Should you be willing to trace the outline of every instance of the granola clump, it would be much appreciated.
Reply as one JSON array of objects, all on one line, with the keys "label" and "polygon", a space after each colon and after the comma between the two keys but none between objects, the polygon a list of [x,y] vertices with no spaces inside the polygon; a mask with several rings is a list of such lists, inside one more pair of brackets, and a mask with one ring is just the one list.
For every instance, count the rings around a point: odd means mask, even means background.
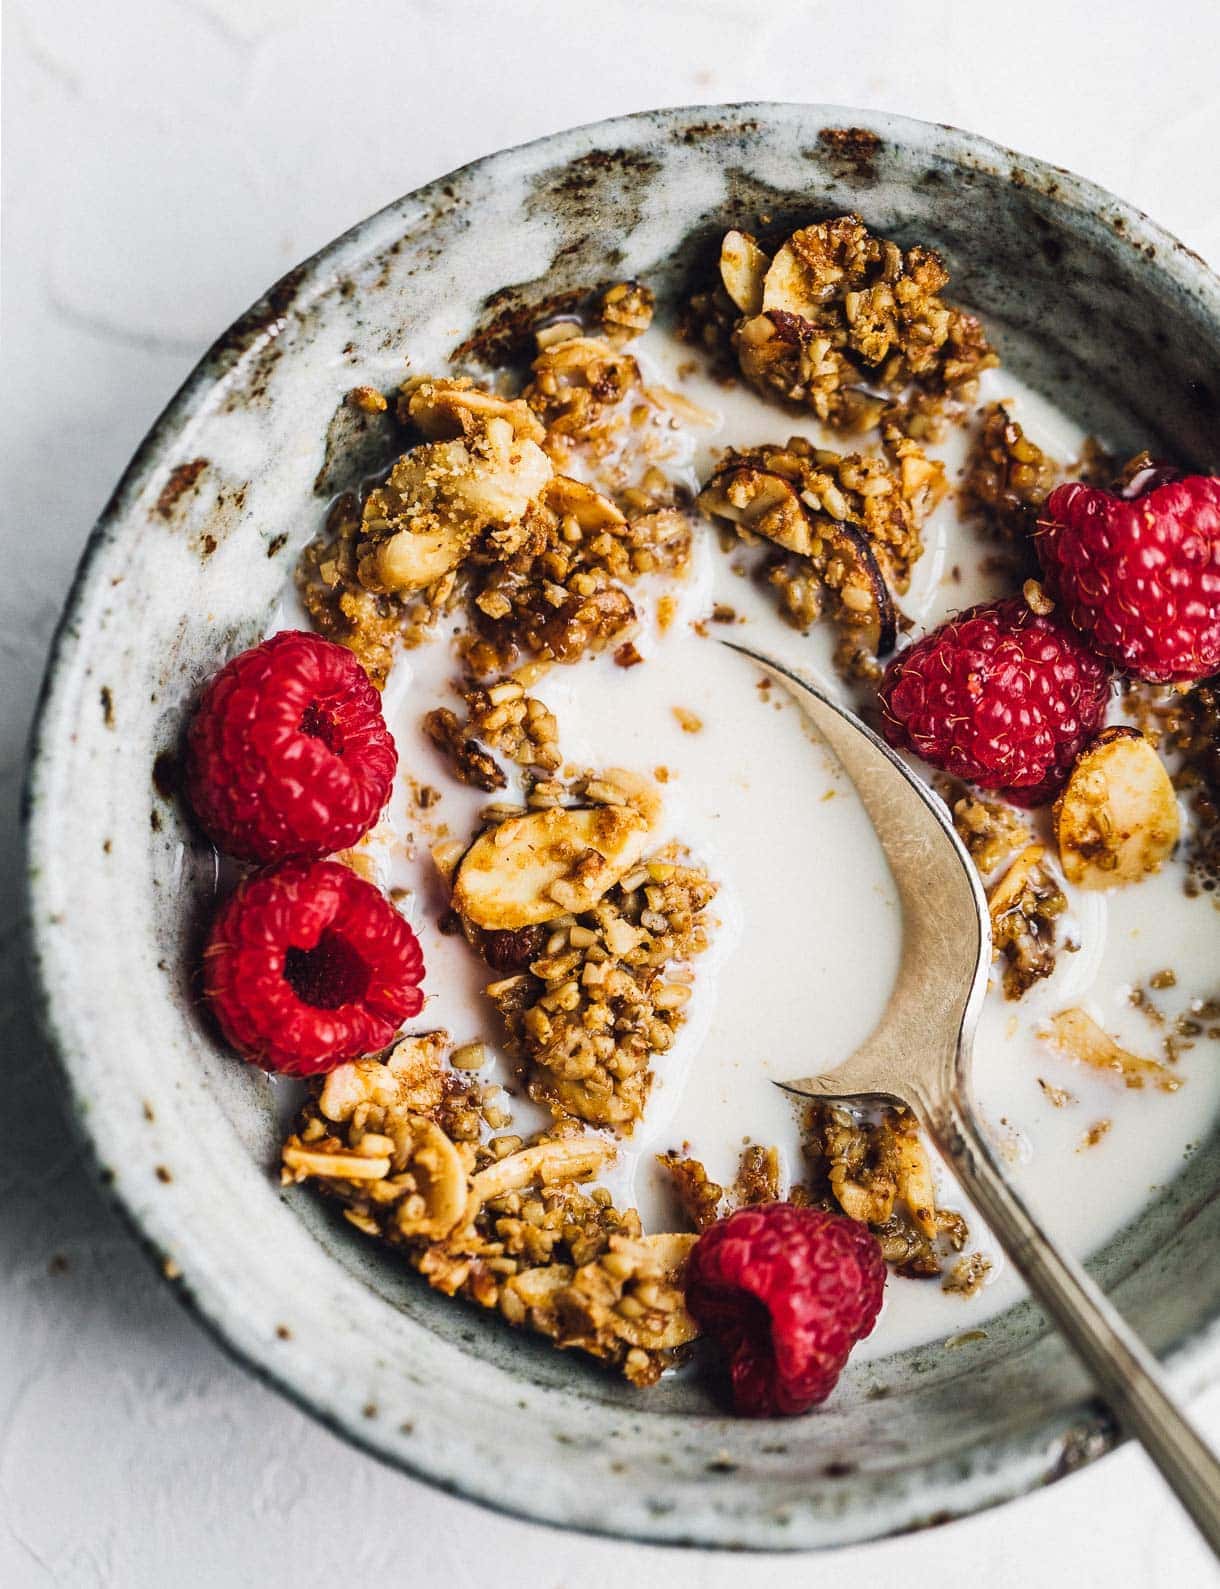
[{"label": "granola clump", "polygon": [[718,889],[702,868],[686,864],[672,845],[654,855],[612,887],[589,910],[555,915],[548,923],[544,949],[523,972],[491,984],[487,990],[505,1022],[509,1053],[525,1067],[531,1095],[556,1110],[593,1124],[629,1131],[642,1114],[652,1080],[651,1059],[670,1050],[684,1020],[693,989],[689,961],[707,949],[710,935],[703,915]]},{"label": "granola clump", "polygon": [[[731,1185],[724,1187],[711,1180],[703,1163],[685,1153],[673,1150],[657,1155],[657,1161],[667,1173],[681,1209],[691,1224],[700,1232],[738,1208],[779,1200],[784,1197],[779,1153],[777,1147],[748,1144],[742,1151],[736,1176]],[[794,1186],[788,1190],[787,1201],[806,1204],[809,1200],[804,1187]]]},{"label": "granola clump", "polygon": [[1210,679],[1185,691],[1149,686],[1132,686],[1124,703],[1140,721],[1142,730],[1173,766],[1172,782],[1189,806],[1193,820],[1183,836],[1187,866],[1186,891],[1194,896],[1203,891],[1220,899],[1220,783],[1220,682]]},{"label": "granola clump", "polygon": [[598,306],[598,316],[603,334],[612,344],[629,341],[643,334],[651,325],[655,309],[655,296],[650,288],[636,280],[614,284],[602,294]]},{"label": "granola clump", "polygon": [[982,422],[968,456],[960,497],[966,517],[988,538],[1028,549],[1038,513],[1060,474],[1059,466],[1026,436],[1003,402],[995,402],[982,411]]},{"label": "granola clump", "polygon": [[950,277],[937,253],[919,246],[906,250],[869,232],[857,216],[848,215],[797,229],[771,257],[747,233],[729,232],[722,245],[721,281],[732,308],[714,298],[703,310],[713,338],[726,327],[743,377],[760,391],[811,409],[821,421],[843,431],[874,428],[886,412],[907,433],[934,439],[948,418],[959,419],[977,389],[978,374],[998,362],[976,318],[946,304],[940,296]]},{"label": "granola clump", "polygon": [[631,493],[626,512],[589,485],[558,475],[523,519],[517,535],[477,547],[468,565],[470,630],[461,642],[464,657],[472,672],[481,675],[509,668],[524,656],[571,664],[589,652],[627,641],[637,626],[637,611],[626,587],[648,574],[684,575],[691,550],[691,520],[673,488],[658,474]]},{"label": "granola clump", "polygon": [[493,751],[540,779],[551,777],[561,766],[556,719],[542,701],[528,695],[521,680],[506,678],[486,686],[469,682],[460,691],[465,711],[464,720],[449,708],[435,708],[423,718],[424,732],[447,759],[454,775],[462,782],[490,793],[505,789],[508,780]]},{"label": "granola clump", "polygon": [[332,505],[323,533],[304,549],[296,573],[297,590],[314,629],[351,649],[377,688],[383,688],[399,645],[413,646],[425,639],[452,594],[452,581],[440,581],[434,589],[405,600],[366,588],[359,578],[362,519],[359,498],[347,492]]},{"label": "granola clump", "polygon": [[364,1233],[398,1248],[435,1289],[497,1310],[509,1323],[544,1334],[560,1348],[578,1348],[613,1365],[636,1385],[653,1384],[698,1332],[684,1305],[680,1277],[694,1237],[675,1234],[644,1236],[635,1210],[618,1211],[604,1188],[582,1186],[611,1160],[615,1149],[602,1138],[563,1125],[525,1144],[520,1137],[452,1134],[452,1098],[470,1093],[469,1083],[444,1063],[448,1034],[438,1032],[403,1040],[388,1056],[350,1062],[315,1084],[281,1153],[284,1184],[309,1180],[342,1205],[345,1218]]},{"label": "granola clump", "polygon": [[918,445],[887,424],[883,431],[886,458],[830,452],[796,436],[785,445],[728,451],[697,498],[703,513],[749,544],[762,540],[777,548],[767,558],[760,573],[779,593],[781,613],[795,626],[805,630],[828,608],[843,630],[843,649],[848,655],[860,650],[874,657],[892,648],[896,630],[892,591],[905,592],[913,566],[923,552],[922,526],[947,489],[942,466],[927,459]]},{"label": "granola clump", "polygon": [[945,1251],[960,1252],[969,1236],[964,1219],[956,1211],[937,1209],[930,1162],[915,1120],[903,1110],[883,1109],[875,1121],[862,1120],[842,1106],[817,1102],[810,1106],[805,1123],[804,1144],[810,1171],[811,1196],[815,1202],[868,1224],[879,1240],[885,1259],[902,1275],[921,1279],[940,1275]]},{"label": "granola clump", "polygon": [[1034,837],[1031,827],[1009,806],[966,794],[952,803],[954,824],[981,875],[987,891],[995,958],[1003,963],[1002,984],[1006,998],[1020,999],[1028,989],[1054,971],[1060,946],[1058,929],[1067,904],[1050,851]]},{"label": "granola clump", "polygon": [[[442,614],[461,604],[468,619],[462,645],[467,666],[478,676],[505,670],[524,656],[571,663],[592,650],[628,642],[637,622],[636,608],[626,588],[648,574],[684,575],[690,561],[691,525],[684,494],[649,460],[667,457],[683,401],[679,394],[643,386],[636,361],[619,344],[645,326],[649,303],[646,289],[628,285],[606,293],[601,310],[617,326],[614,343],[565,324],[549,327],[523,398],[505,398],[466,379],[417,378],[404,384],[396,406],[397,418],[420,439],[362,499],[350,493],[336,504],[323,535],[305,550],[298,571],[298,588],[315,627],[353,649],[379,686],[389,673],[395,646],[421,644]],[[555,471],[576,461],[611,492]]]}]

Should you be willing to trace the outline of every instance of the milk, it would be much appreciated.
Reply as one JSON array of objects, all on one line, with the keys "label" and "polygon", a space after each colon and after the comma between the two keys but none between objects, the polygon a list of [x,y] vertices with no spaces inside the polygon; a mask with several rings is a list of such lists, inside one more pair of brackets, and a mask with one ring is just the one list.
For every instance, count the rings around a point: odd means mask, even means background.
[{"label": "milk", "polygon": [[[716,642],[725,637],[766,652],[841,693],[830,659],[834,636],[829,620],[804,637],[780,621],[769,595],[732,567],[750,558],[722,552],[710,528],[700,524],[686,580],[646,580],[631,590],[644,622],[636,643],[647,663],[622,670],[608,654],[550,670],[532,689],[556,714],[564,757],[582,766],[664,770],[662,838],[677,838],[719,883],[710,950],[695,963],[695,993],[676,1045],[657,1060],[648,1111],[603,1179],[621,1206],[637,1205],[648,1230],[674,1229],[678,1214],[656,1153],[686,1147],[720,1183],[731,1183],[744,1143],[777,1144],[787,1179],[803,1174],[797,1108],[772,1082],[828,1070],[866,1040],[884,1008],[901,956],[901,916],[891,875],[850,783],[780,686],[761,688],[758,668]],[[1133,1052],[1159,1058],[1165,1034],[1194,1001],[1220,995],[1220,915],[1207,896],[1187,898],[1182,863],[1172,860],[1156,878],[1106,895],[1069,892],[1070,915],[1060,935],[1080,942],[1078,953],[1060,952],[1054,975],[1014,1003],[990,990],[975,1046],[978,1111],[1016,1185],[1055,1235],[1082,1258],[1131,1220],[1202,1141],[1220,1104],[1220,1042],[1203,1034],[1177,1064],[1180,1092],[1133,1091],[1060,1055],[1042,1036],[1051,1014],[1078,1004]],[[492,975],[460,937],[442,936],[436,922],[447,901],[427,850],[439,837],[469,837],[490,797],[459,784],[419,727],[427,710],[455,702],[452,617],[429,644],[399,656],[384,699],[403,774],[442,793],[426,813],[411,808],[404,778],[367,850],[381,884],[410,891],[399,903],[421,936],[427,968],[425,1008],[415,1028],[445,1027],[459,1044],[483,1038],[493,1059],[480,1079],[503,1084],[515,1131],[526,1133],[548,1117],[524,1097],[503,1056],[496,1015],[480,990]],[[843,440],[739,387],[728,391],[688,368],[691,351],[656,328],[633,346],[647,377],[678,389],[716,417],[712,427],[676,432],[666,471],[693,490],[708,476],[717,451],[801,435],[839,451],[868,447],[870,437]],[[943,1291],[939,1281],[890,1277],[883,1316],[859,1355],[877,1355],[977,1328],[1021,1296],[1021,1284],[943,1166],[938,1167],[938,1200],[967,1214],[970,1243],[993,1263],[987,1283],[971,1299]],[[903,610],[922,627],[1002,590],[979,566],[988,549],[947,500],[931,517]],[[1084,434],[1038,394],[1001,369],[983,374],[979,404],[1003,397],[1033,440],[1062,462],[1078,456]],[[1165,1018],[1160,1027],[1131,1003],[1130,993],[1172,968],[1177,986],[1151,995]],[[970,439],[962,429],[934,448],[955,483]],[[737,622],[702,625],[715,601],[733,607]],[[676,599],[676,613],[662,632],[656,606],[662,593]],[[1038,1078],[1075,1099],[1057,1109]],[[701,720],[698,732],[683,731],[674,707]],[[1090,1127],[1111,1122],[1097,1146],[1083,1146]],[[282,622],[303,621],[290,601]]]}]

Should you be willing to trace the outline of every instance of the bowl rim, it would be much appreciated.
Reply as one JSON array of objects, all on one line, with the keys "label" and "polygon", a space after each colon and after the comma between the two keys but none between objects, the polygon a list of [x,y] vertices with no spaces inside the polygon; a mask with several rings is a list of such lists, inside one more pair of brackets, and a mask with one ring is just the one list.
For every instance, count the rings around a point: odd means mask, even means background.
[{"label": "bowl rim", "polygon": [[[850,125],[907,148],[937,144],[961,166],[1041,190],[1049,202],[1078,215],[1104,219],[1134,250],[1155,250],[1159,266],[1205,304],[1220,324],[1220,280],[1203,258],[1135,207],[1085,177],[956,127],[880,111],[791,101],[745,101],[661,107],[580,124],[477,157],[408,192],[359,221],[286,273],[209,346],[147,431],[88,536],[52,640],[31,727],[20,811],[25,850],[23,929],[35,1014],[65,1089],[72,1124],[100,1176],[106,1196],[186,1308],[235,1362],[360,1449],[440,1489],[522,1520],[645,1543],[742,1549],[739,1540],[666,1528],[642,1506],[630,1524],[564,1516],[529,1502],[507,1499],[483,1477],[387,1448],[356,1406],[349,1413],[325,1406],[287,1366],[278,1367],[243,1334],[207,1281],[195,1287],[176,1283],[167,1253],[148,1229],[134,1198],[107,1176],[98,1115],[88,1099],[89,1053],[88,1035],[61,1018],[55,991],[66,968],[59,958],[67,943],[43,905],[56,858],[47,801],[38,798],[56,759],[69,676],[84,650],[78,619],[96,565],[121,528],[125,514],[163,460],[164,452],[200,409],[219,378],[270,345],[288,320],[328,289],[346,254],[375,249],[387,227],[400,231],[404,209],[438,201],[448,186],[476,171],[492,176],[525,166],[543,150],[557,162],[620,143],[639,143],[641,131],[663,134],[710,115],[746,130],[807,117],[817,125]],[[930,1514],[916,1495],[875,1526],[834,1539],[746,1546],[751,1549],[831,1548],[953,1521],[1051,1483],[1115,1448],[1125,1438],[1097,1400],[1087,1398],[991,1448],[990,1480],[963,1502]],[[1189,1397],[1220,1377],[1220,1299],[1208,1321],[1167,1350],[1162,1362],[1177,1391]]]}]

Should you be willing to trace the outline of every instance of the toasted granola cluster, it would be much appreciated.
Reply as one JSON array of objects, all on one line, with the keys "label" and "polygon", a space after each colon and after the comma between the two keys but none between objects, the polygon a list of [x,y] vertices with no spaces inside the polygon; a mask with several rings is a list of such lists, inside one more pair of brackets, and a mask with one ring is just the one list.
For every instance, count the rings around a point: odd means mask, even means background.
[{"label": "toasted granola cluster", "polygon": [[1059,466],[1028,438],[1002,402],[993,403],[982,412],[982,424],[970,448],[961,493],[963,510],[985,536],[1002,542],[1026,545],[1035,528],[1036,515],[1059,476]]},{"label": "toasted granola cluster", "polygon": [[811,409],[821,421],[846,432],[873,428],[886,412],[910,434],[934,438],[947,417],[958,418],[976,392],[978,375],[997,361],[976,318],[946,304],[940,296],[950,277],[937,253],[919,246],[906,250],[869,232],[856,215],[848,215],[797,229],[771,258],[746,232],[728,232],[721,247],[721,282],[733,309],[713,295],[693,307],[705,340],[715,340],[727,326],[742,376],[759,390]]},{"label": "toasted granola cluster", "polygon": [[1011,806],[965,794],[952,802],[954,824],[987,887],[994,955],[1003,962],[1002,985],[1007,998],[1015,1000],[1054,971],[1060,946],[1059,929],[1067,904],[1050,851],[1036,839],[1028,823]]},{"label": "toasted granola cluster", "polygon": [[[672,1150],[657,1156],[658,1162],[667,1172],[683,1213],[696,1230],[704,1230],[737,1208],[779,1200],[783,1195],[779,1154],[774,1146],[748,1144],[741,1153],[737,1174],[732,1184],[726,1188],[711,1180],[702,1162],[685,1153]],[[793,1187],[786,1200],[799,1203],[808,1200],[802,1187]]]},{"label": "toasted granola cluster", "polygon": [[688,567],[692,528],[685,507],[661,476],[649,477],[632,494],[626,511],[588,485],[565,476],[556,476],[524,518],[514,536],[485,543],[474,551],[468,565],[470,631],[463,641],[463,653],[473,672],[484,674],[510,667],[524,655],[566,663],[629,638],[637,623],[636,608],[626,588],[646,574],[682,575]]},{"label": "toasted granola cluster", "polygon": [[699,506],[710,519],[731,526],[738,538],[750,542],[760,538],[778,548],[766,560],[761,575],[778,590],[782,614],[795,626],[806,629],[828,608],[842,627],[844,656],[860,652],[873,657],[892,648],[895,636],[895,611],[891,592],[907,590],[912,567],[922,553],[922,525],[947,488],[942,465],[928,460],[919,446],[889,424],[882,429],[886,457],[833,453],[795,436],[785,445],[728,451],[698,497]]},{"label": "toasted granola cluster", "polygon": [[463,687],[464,721],[450,708],[437,708],[427,713],[422,723],[428,736],[446,758],[456,779],[488,793],[507,787],[507,776],[491,751],[495,751],[539,779],[547,778],[561,766],[556,719],[543,702],[527,694],[525,686],[519,679],[506,678],[485,686],[470,682]]},{"label": "toasted granola cluster", "polygon": [[880,1242],[885,1260],[906,1276],[922,1278],[940,1275],[944,1250],[960,1251],[969,1237],[966,1225],[959,1213],[936,1208],[930,1161],[913,1117],[893,1109],[883,1109],[875,1121],[862,1120],[843,1107],[827,1103],[810,1105],[804,1139],[814,1199],[868,1224]]},{"label": "toasted granola cluster", "polygon": [[345,1064],[315,1086],[282,1150],[284,1183],[310,1181],[343,1205],[344,1216],[361,1231],[401,1249],[435,1289],[497,1310],[508,1322],[548,1336],[561,1348],[576,1347],[617,1367],[636,1385],[652,1384],[697,1332],[682,1302],[681,1272],[695,1237],[676,1234],[644,1236],[635,1210],[617,1211],[605,1189],[580,1186],[613,1158],[613,1145],[568,1123],[525,1144],[520,1137],[453,1136],[453,1098],[469,1094],[471,1085],[445,1063],[448,1034],[436,1032],[404,1040],[388,1055]]},{"label": "toasted granola cluster", "polygon": [[[638,365],[622,344],[648,327],[652,295],[637,283],[622,283],[603,294],[598,308],[604,336],[584,335],[577,324],[562,321],[539,331],[540,350],[522,398],[507,398],[465,379],[416,378],[404,384],[396,406],[397,419],[418,439],[362,499],[350,493],[336,502],[324,534],[304,552],[297,584],[315,627],[353,649],[378,685],[384,684],[396,645],[415,645],[427,637],[440,615],[460,602],[467,607],[466,661],[479,674],[502,670],[524,655],[565,662],[630,637],[637,615],[626,587],[648,573],[685,573],[692,539],[686,500],[654,465],[672,451],[675,425],[708,420],[679,393],[643,385]],[[599,484],[558,472],[569,465]]]},{"label": "toasted granola cluster", "polygon": [[532,1096],[586,1122],[629,1131],[642,1114],[652,1080],[651,1060],[672,1047],[693,991],[689,961],[707,949],[710,935],[703,915],[718,889],[702,868],[686,864],[673,846],[658,852],[616,883],[587,911],[559,914],[546,923],[542,950],[524,970],[491,984],[487,990],[503,1017],[510,1053],[526,1067]]}]

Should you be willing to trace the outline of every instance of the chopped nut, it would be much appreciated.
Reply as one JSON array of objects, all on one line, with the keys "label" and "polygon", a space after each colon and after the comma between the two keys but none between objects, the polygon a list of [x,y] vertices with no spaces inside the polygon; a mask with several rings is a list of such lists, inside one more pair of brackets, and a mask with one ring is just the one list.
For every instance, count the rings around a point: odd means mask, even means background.
[{"label": "chopped nut", "polygon": [[1056,963],[1056,924],[1068,904],[1050,869],[1046,847],[1032,841],[1024,847],[988,893],[994,953],[1005,962],[1003,980],[1006,997],[1019,999],[1035,982],[1050,975]]}]

